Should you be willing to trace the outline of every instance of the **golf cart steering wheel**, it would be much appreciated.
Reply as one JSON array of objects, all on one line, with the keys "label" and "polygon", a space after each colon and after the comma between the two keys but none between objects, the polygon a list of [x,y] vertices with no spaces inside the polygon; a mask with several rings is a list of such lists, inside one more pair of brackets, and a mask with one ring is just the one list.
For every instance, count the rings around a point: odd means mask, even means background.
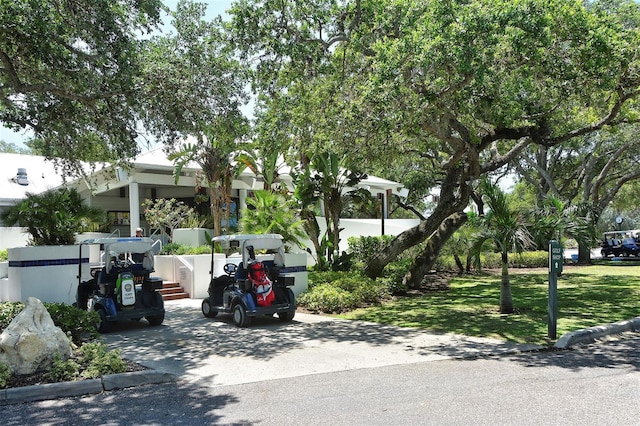
[{"label": "golf cart steering wheel", "polygon": [[228,263],[223,266],[223,268],[224,272],[228,275],[231,276],[235,274],[237,267],[235,264],[231,263]]}]

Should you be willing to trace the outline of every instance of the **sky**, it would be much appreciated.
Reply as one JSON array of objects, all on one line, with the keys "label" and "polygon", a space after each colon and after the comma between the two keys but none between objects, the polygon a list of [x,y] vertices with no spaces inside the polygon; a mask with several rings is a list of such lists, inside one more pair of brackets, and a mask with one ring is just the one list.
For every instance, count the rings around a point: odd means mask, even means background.
[{"label": "sky", "polygon": [[[17,132],[0,125],[0,139],[8,143],[14,144],[20,147],[24,147],[24,141],[28,140],[32,135],[33,133],[23,130]],[[205,3],[208,5],[205,18],[212,18],[219,15],[225,15],[225,11],[230,8],[230,7],[234,0],[200,0],[199,3]],[[164,0],[165,5],[174,10],[179,0]],[[169,19],[164,19],[167,24]]]}]

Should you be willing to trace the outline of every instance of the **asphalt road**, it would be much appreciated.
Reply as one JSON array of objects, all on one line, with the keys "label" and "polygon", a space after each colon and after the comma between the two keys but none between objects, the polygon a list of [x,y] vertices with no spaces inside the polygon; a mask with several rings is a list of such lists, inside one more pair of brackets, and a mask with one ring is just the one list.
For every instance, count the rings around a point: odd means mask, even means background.
[{"label": "asphalt road", "polygon": [[107,336],[108,343],[122,347],[125,355],[159,370],[172,372],[180,378],[174,383],[141,386],[94,395],[0,406],[0,425],[48,425],[213,425],[386,425],[391,424],[490,425],[637,425],[640,414],[640,333],[632,332],[562,351],[538,351],[489,339],[475,339],[452,335],[440,335],[376,325],[326,319],[301,315],[291,324],[281,324],[276,320],[262,319],[249,329],[237,329],[228,318],[205,319],[195,306],[170,304],[166,322],[160,327],[147,327],[142,320]]},{"label": "asphalt road", "polygon": [[467,359],[433,361],[340,371],[234,385],[212,387],[184,381],[169,384],[149,385],[90,396],[5,406],[1,407],[0,420],[3,425],[83,425],[87,424],[126,425],[385,425],[393,424],[474,425],[486,424],[497,425],[637,425],[640,410],[640,334],[628,333],[623,336],[570,350],[534,352]]}]

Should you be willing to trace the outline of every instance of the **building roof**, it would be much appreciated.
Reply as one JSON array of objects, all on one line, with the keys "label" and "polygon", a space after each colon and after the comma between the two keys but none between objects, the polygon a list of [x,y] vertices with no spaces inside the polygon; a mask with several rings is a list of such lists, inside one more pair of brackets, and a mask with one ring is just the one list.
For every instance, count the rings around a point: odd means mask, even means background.
[{"label": "building roof", "polygon": [[[16,201],[24,199],[27,193],[38,193],[58,187],[66,183],[62,175],[58,173],[53,163],[41,156],[4,153],[0,153],[0,206],[14,205]],[[113,173],[104,174],[98,189],[96,193],[127,185],[130,178],[144,184],[147,180],[157,184],[176,185],[172,174],[175,165],[168,159],[162,148],[156,148],[142,153],[132,161],[134,168],[128,172],[117,170]],[[373,194],[384,192],[390,189],[394,194],[405,196],[406,189],[399,183],[370,175],[356,186],[366,188]],[[261,177],[257,176],[249,169],[245,169],[234,181],[233,188],[254,190],[262,189]],[[199,168],[197,164],[193,163],[183,168],[182,172],[185,177],[178,181],[178,186],[194,186],[193,176]],[[291,178],[288,167],[284,167],[279,178],[287,187],[292,188]],[[20,185],[17,178],[19,168],[26,171],[28,185]],[[77,180],[78,185],[83,181]]]}]

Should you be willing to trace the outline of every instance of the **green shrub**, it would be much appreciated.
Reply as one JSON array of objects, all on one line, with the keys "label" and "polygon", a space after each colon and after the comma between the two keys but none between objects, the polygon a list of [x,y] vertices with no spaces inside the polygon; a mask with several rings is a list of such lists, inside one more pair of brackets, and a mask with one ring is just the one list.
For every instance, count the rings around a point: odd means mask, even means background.
[{"label": "green shrub", "polygon": [[24,309],[24,304],[20,302],[0,302],[0,332],[2,332],[10,323],[16,315]]},{"label": "green shrub", "polygon": [[186,251],[186,246],[183,245],[178,243],[171,242],[163,246],[160,252],[158,253],[161,255],[170,255],[183,254],[184,251]]},{"label": "green shrub", "polygon": [[2,249],[4,250],[0,250],[0,261],[7,261],[8,259],[8,249]]},{"label": "green shrub", "polygon": [[[548,266],[548,251],[529,251],[521,253],[509,253],[508,259],[509,263],[509,268],[536,268]],[[502,267],[501,258],[501,253],[487,252],[480,255],[481,265],[482,269],[498,269]],[[444,256],[439,256],[434,265],[434,269],[438,270],[453,271],[457,271],[458,268],[452,255],[446,255]],[[462,257],[463,263],[467,257]]]},{"label": "green shrub", "polygon": [[203,254],[210,254],[212,253],[212,249],[211,245],[200,245],[202,246],[192,247],[189,253],[190,254],[196,255]]},{"label": "green shrub", "polygon": [[57,352],[54,356],[53,362],[51,367],[44,375],[45,380],[53,382],[72,381],[76,380],[79,375],[79,371],[80,367],[77,362],[72,359],[63,360]]},{"label": "green shrub", "polygon": [[403,283],[403,279],[410,267],[412,262],[410,259],[402,259],[388,264],[384,270],[382,275],[379,279],[391,295],[399,295],[406,294],[408,287]]},{"label": "green shrub", "polygon": [[7,384],[7,380],[10,378],[11,374],[9,367],[5,364],[1,362],[0,363],[0,389],[4,388]]},{"label": "green shrub", "polygon": [[321,284],[315,287],[311,291],[307,291],[300,295],[298,300],[298,304],[314,312],[338,313],[353,309],[356,305],[355,300],[355,296],[347,291],[330,284]]},{"label": "green shrub", "polygon": [[345,275],[345,273],[341,271],[314,271],[308,273],[308,288],[311,289],[317,286],[322,284],[333,283],[341,277]]},{"label": "green shrub", "polygon": [[204,245],[195,247],[187,245],[172,242],[165,245],[162,249],[159,254],[164,255],[189,255],[206,254],[210,254],[212,250],[210,245]]},{"label": "green shrub", "polygon": [[348,239],[348,251],[352,254],[355,261],[366,264],[375,254],[383,249],[394,237],[389,235],[385,235],[381,236],[372,236],[350,237]]},{"label": "green shrub", "polygon": [[509,254],[509,267],[520,268],[533,268],[548,267],[549,263],[549,253],[546,251],[530,251],[517,254]]},{"label": "green shrub", "polygon": [[120,350],[114,350],[108,351],[105,344],[99,341],[86,343],[79,348],[78,352],[80,356],[80,362],[85,368],[82,373],[82,377],[87,378],[96,378],[106,374],[121,373],[127,371],[126,363],[122,360]]},{"label": "green shrub", "polygon": [[325,271],[311,273],[309,280],[309,289],[298,298],[298,303],[309,310],[330,313],[337,313],[356,308],[376,304],[389,297],[390,292],[382,281],[375,281],[354,271],[346,272]]},{"label": "green shrub", "polygon": [[89,341],[97,338],[99,334],[96,329],[96,325],[100,320],[97,312],[91,312],[72,306],[60,303],[43,303],[50,315],[55,325],[61,328],[64,333],[68,335],[75,345],[80,345],[85,341]]},{"label": "green shrub", "polygon": [[[433,270],[446,271],[457,271],[458,267],[456,263],[453,255],[440,255],[437,259],[433,266]],[[466,255],[460,258],[463,263],[466,262]]]},{"label": "green shrub", "polygon": [[64,361],[58,354],[54,355],[53,363],[51,367],[44,375],[44,379],[51,382],[72,381],[77,380],[80,376],[86,379],[97,378],[107,374],[121,373],[126,371],[126,363],[121,359],[119,350],[115,350],[107,351],[106,346],[101,342],[86,343],[76,350],[75,357]]}]

